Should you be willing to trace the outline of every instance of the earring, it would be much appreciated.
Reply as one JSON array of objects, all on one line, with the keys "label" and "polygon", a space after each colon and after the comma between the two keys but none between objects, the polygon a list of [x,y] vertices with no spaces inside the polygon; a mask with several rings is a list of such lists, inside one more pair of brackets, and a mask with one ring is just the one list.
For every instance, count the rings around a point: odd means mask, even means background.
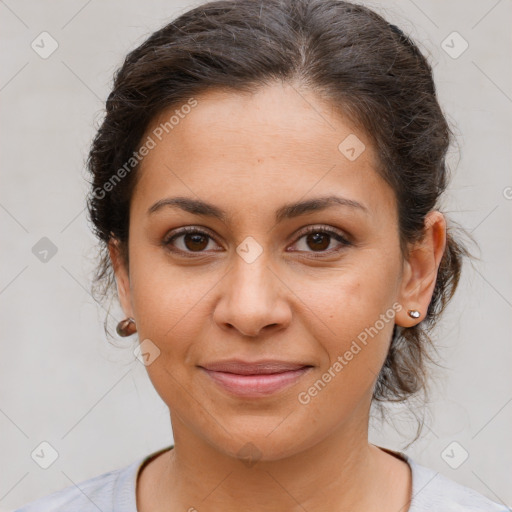
[{"label": "earring", "polygon": [[116,331],[119,336],[124,337],[130,336],[136,332],[135,320],[131,317],[129,317],[119,322],[116,328]]},{"label": "earring", "polygon": [[419,311],[417,310],[408,310],[408,314],[411,318],[415,318],[416,319],[420,317],[421,316]]}]

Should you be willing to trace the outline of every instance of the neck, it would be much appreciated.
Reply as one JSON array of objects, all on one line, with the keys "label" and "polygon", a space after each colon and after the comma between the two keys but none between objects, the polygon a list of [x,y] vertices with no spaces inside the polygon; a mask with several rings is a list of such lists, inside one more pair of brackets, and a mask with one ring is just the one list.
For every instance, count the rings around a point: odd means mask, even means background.
[{"label": "neck", "polygon": [[175,508],[189,511],[212,510],[235,511],[256,509],[261,512],[279,511],[288,512],[300,510],[350,510],[356,512],[372,509],[386,510],[382,503],[400,504],[395,510],[404,506],[404,500],[409,494],[409,489],[398,497],[390,484],[400,482],[404,474],[397,459],[390,466],[390,455],[368,443],[366,425],[357,424],[349,425],[334,431],[316,443],[294,451],[293,455],[275,460],[255,459],[252,463],[238,459],[221,451],[192,432],[177,418],[172,418],[175,448],[165,453],[155,471],[152,510]]}]

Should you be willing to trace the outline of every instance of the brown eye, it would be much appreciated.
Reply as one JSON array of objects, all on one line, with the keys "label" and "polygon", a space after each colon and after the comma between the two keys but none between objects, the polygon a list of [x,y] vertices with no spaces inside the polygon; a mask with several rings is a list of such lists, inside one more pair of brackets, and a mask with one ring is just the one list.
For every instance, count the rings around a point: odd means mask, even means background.
[{"label": "brown eye", "polygon": [[[294,245],[298,248],[298,252],[313,253],[314,257],[317,257],[314,253],[320,253],[318,257],[321,257],[323,253],[327,255],[341,251],[352,244],[347,238],[337,231],[330,228],[319,226],[313,226],[302,232]],[[334,239],[338,244],[338,248],[330,248]]]},{"label": "brown eye", "polygon": [[[353,244],[340,233],[330,228],[313,226],[304,231],[295,244],[299,247],[298,252],[302,252],[309,253],[315,257],[322,257],[322,255],[329,255],[338,252]],[[195,227],[186,227],[168,236],[163,240],[162,245],[170,251],[185,256],[201,255],[203,253],[207,254],[211,242],[218,247],[214,239],[210,234]],[[339,248],[330,248],[334,240],[338,243]],[[217,252],[220,249],[212,249]],[[318,256],[314,254],[319,252]]]},{"label": "brown eye", "polygon": [[191,253],[202,253],[207,249],[211,241],[215,242],[211,235],[197,228],[187,227],[167,237],[163,240],[162,245],[173,252],[189,255]]},{"label": "brown eye", "polygon": [[184,234],[183,237],[184,244],[190,251],[204,250],[208,244],[208,239],[209,237],[202,234]]},{"label": "brown eye", "polygon": [[311,249],[315,250],[321,250],[319,251],[325,250],[329,247],[330,243],[331,236],[325,233],[319,232],[317,233],[313,233],[306,236],[306,242]]}]

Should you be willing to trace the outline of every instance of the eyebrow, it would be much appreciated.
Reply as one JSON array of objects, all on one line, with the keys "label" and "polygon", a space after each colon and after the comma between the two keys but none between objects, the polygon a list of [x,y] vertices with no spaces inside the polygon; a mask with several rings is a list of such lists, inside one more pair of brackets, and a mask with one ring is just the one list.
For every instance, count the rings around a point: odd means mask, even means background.
[{"label": "eyebrow", "polygon": [[[294,203],[287,204],[277,210],[275,216],[276,223],[310,213],[323,210],[338,205],[357,209],[368,214],[368,209],[362,204],[354,200],[332,195],[331,196],[321,197]],[[226,212],[220,208],[212,204],[207,202],[186,197],[174,197],[159,200],[148,209],[147,214],[151,215],[165,207],[178,208],[192,214],[210,217],[218,219],[224,223],[228,221],[228,216]]]}]

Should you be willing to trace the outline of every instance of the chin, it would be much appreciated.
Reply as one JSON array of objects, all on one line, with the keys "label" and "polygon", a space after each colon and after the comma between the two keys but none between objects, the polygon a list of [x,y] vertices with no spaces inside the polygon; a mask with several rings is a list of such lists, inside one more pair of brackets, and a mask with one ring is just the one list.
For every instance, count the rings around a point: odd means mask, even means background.
[{"label": "chin", "polygon": [[[238,432],[230,430],[231,436],[225,436],[219,432],[220,438],[209,440],[213,447],[227,456],[241,460],[246,466],[250,467],[259,462],[269,462],[281,460],[292,456],[301,451],[309,446],[308,440],[301,440],[287,428],[283,428],[280,433],[276,427],[280,422],[276,422],[271,428],[254,428],[249,435],[247,429]],[[315,444],[312,437],[311,445]]]}]

